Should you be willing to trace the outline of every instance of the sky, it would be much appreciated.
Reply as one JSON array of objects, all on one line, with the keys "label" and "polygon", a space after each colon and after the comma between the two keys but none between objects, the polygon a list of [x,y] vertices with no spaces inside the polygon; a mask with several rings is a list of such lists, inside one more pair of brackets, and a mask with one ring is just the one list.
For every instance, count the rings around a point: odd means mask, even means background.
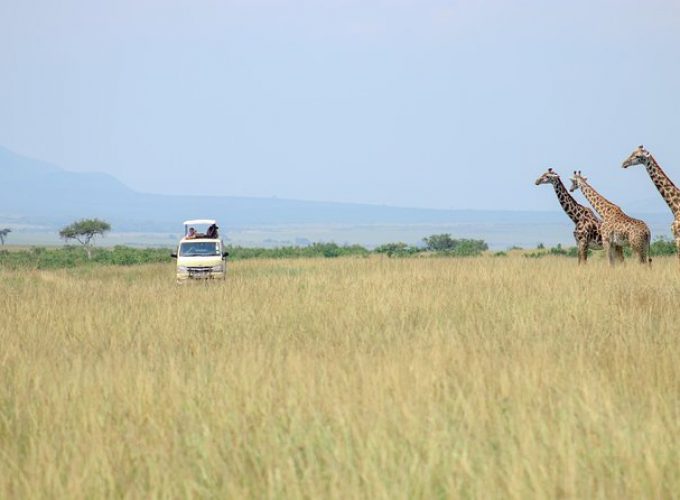
[{"label": "sky", "polygon": [[87,0],[0,0],[0,145],[21,154],[56,164],[68,170],[108,172],[135,190],[154,193],[271,197],[450,209],[559,210],[553,191],[532,182],[550,166],[566,180],[573,169],[581,169],[596,189],[623,207],[665,210],[662,202],[642,168],[623,170],[619,165],[637,145],[644,144],[680,185],[680,2],[676,0],[467,1],[419,0],[119,0],[110,3]]}]

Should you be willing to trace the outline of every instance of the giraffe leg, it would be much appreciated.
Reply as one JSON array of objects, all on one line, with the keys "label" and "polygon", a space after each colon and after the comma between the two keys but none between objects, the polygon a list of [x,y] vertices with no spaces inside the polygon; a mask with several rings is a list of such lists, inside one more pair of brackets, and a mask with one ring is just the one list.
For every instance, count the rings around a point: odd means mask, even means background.
[{"label": "giraffe leg", "polygon": [[616,247],[613,245],[608,241],[604,241],[603,243],[603,247],[606,254],[608,258],[610,266],[615,266],[616,260],[615,255],[616,251]]},{"label": "giraffe leg", "polygon": [[671,227],[672,232],[675,238],[676,248],[677,250],[678,262],[680,265],[680,219],[676,219],[673,223]]},{"label": "giraffe leg", "polygon": [[616,258],[617,262],[622,263],[624,263],[624,250],[623,246],[616,246],[615,248]]},{"label": "giraffe leg", "polygon": [[632,251],[633,250],[637,256],[640,264],[651,264],[651,259],[649,259],[650,247],[650,235],[647,233],[634,238],[631,242]]},{"label": "giraffe leg", "polygon": [[588,238],[583,238],[578,241],[578,264],[586,264],[587,262],[588,242]]}]

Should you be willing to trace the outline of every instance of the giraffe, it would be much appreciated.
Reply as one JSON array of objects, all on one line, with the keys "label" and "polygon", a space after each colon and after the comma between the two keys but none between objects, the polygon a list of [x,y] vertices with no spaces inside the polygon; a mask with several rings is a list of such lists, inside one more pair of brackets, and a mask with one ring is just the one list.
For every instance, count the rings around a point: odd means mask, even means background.
[{"label": "giraffe", "polygon": [[647,225],[642,221],[631,217],[625,214],[620,207],[606,199],[588,184],[586,177],[582,176],[580,171],[574,171],[570,192],[580,189],[597,213],[602,217],[601,230],[604,250],[609,259],[610,265],[614,266],[618,252],[622,252],[623,246],[626,242],[630,244],[633,250],[637,255],[640,263],[652,263],[648,257],[651,238],[651,233]]},{"label": "giraffe", "polygon": [[577,244],[578,252],[578,264],[587,263],[587,252],[589,247],[602,246],[602,239],[600,231],[600,222],[592,210],[578,203],[570,194],[562,182],[559,176],[552,168],[547,168],[549,169],[535,181],[535,185],[546,184],[552,184],[558,199],[564,211],[575,224],[575,228],[573,234]]},{"label": "giraffe", "polygon": [[623,169],[631,166],[640,164],[645,166],[648,174],[664,200],[665,200],[674,216],[674,220],[671,226],[671,230],[674,237],[678,254],[678,258],[680,263],[680,189],[672,182],[649,152],[641,144],[622,164]]}]

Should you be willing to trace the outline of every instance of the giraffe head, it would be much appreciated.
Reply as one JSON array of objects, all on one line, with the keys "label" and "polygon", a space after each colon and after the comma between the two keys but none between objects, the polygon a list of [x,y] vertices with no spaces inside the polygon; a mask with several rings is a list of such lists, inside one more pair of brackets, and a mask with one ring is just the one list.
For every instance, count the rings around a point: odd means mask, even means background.
[{"label": "giraffe head", "polygon": [[534,185],[546,184],[550,183],[552,184],[558,180],[559,180],[559,175],[555,172],[554,172],[552,168],[548,168],[548,170],[538,178],[537,178]]},{"label": "giraffe head", "polygon": [[631,154],[622,164],[622,168],[627,168],[631,166],[641,164],[645,164],[651,156],[649,152],[641,145],[634,150]]},{"label": "giraffe head", "polygon": [[574,175],[570,179],[572,183],[569,189],[570,192],[573,192],[580,188],[582,183],[588,180],[587,179],[587,178],[581,175],[581,171],[574,171]]}]

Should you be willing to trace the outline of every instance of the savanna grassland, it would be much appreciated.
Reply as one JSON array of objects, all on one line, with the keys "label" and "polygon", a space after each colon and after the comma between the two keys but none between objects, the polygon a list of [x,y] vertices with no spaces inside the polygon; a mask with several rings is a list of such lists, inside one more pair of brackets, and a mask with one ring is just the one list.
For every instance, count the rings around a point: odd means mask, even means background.
[{"label": "savanna grassland", "polygon": [[579,269],[574,259],[559,257],[532,259],[511,256],[468,258],[361,258],[240,261],[232,264],[226,282],[177,287],[172,263],[126,267],[80,267],[64,270],[0,271],[0,498],[56,497],[385,498],[677,498],[680,494],[680,271],[674,258],[656,258],[652,270],[633,264],[610,270],[600,258]]}]

